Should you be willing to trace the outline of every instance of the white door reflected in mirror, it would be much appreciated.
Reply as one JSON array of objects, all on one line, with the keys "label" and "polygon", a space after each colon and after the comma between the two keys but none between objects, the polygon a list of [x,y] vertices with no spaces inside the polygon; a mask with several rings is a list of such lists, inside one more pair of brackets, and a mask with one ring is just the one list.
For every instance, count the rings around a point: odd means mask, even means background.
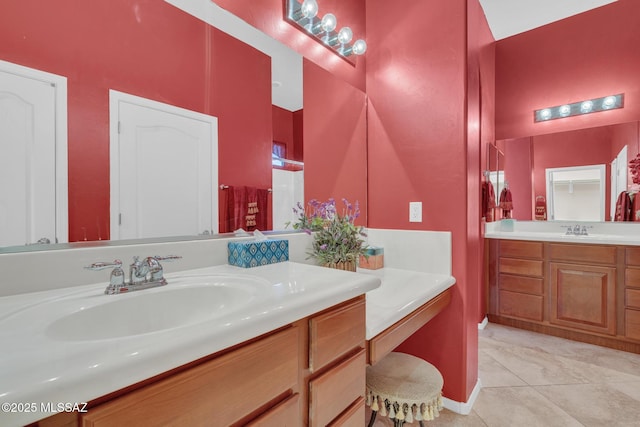
[{"label": "white door reflected in mirror", "polygon": [[217,118],[150,100],[110,90],[111,139],[111,239],[122,239],[194,235],[203,233],[212,234],[218,232],[218,203]]},{"label": "white door reflected in mirror", "polygon": [[39,243],[68,242],[67,211],[67,131],[66,78],[56,75],[6,62],[0,60],[0,246],[14,246]]},{"label": "white door reflected in mirror", "polygon": [[547,168],[545,173],[546,179],[548,211],[548,219],[553,220],[580,221],[605,221],[605,179],[606,165],[591,165],[583,166],[559,168]]}]

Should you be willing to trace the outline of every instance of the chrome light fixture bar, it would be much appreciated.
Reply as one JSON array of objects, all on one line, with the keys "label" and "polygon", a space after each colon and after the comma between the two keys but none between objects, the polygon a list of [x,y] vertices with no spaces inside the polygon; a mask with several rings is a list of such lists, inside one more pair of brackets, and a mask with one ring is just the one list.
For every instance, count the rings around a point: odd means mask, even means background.
[{"label": "chrome light fixture bar", "polygon": [[536,110],[534,112],[534,122],[546,121],[568,117],[587,114],[602,111],[623,108],[624,104],[624,94],[617,94],[599,98],[593,99]]},{"label": "chrome light fixture bar", "polygon": [[300,28],[310,36],[318,41],[339,55],[346,58],[352,55],[362,55],[366,52],[367,46],[366,42],[362,38],[352,43],[353,35],[353,31],[348,27],[343,27],[337,31],[337,19],[334,14],[328,13],[321,18],[318,17],[318,4],[316,0],[305,0],[301,3],[297,0],[285,0],[287,6],[286,14],[287,20]]}]

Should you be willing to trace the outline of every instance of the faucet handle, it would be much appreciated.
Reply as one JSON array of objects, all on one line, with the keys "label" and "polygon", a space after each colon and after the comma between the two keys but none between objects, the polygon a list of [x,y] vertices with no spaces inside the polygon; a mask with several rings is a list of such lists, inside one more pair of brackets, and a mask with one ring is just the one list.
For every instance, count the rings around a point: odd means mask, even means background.
[{"label": "faucet handle", "polygon": [[156,255],[156,256],[151,257],[158,261],[173,261],[178,259],[182,259],[182,256],[174,255],[160,256]]},{"label": "faucet handle", "polygon": [[125,276],[124,272],[122,268],[122,261],[116,258],[112,263],[104,262],[96,262],[84,268],[94,271],[102,270],[107,268],[114,267],[110,275],[110,281],[108,286],[105,290],[105,294],[111,294],[118,293],[119,290],[125,286]]},{"label": "faucet handle", "polygon": [[117,259],[110,263],[108,262],[96,262],[84,267],[86,269],[92,270],[94,271],[101,270],[112,267],[119,268],[123,267],[122,266],[122,261],[118,259]]}]

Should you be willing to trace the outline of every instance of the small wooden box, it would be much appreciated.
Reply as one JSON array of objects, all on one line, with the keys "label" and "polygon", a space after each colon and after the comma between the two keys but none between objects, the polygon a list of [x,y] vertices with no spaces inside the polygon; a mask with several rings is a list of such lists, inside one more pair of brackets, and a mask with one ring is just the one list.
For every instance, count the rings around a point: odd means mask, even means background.
[{"label": "small wooden box", "polygon": [[365,248],[365,252],[368,256],[368,258],[363,255],[360,256],[359,264],[359,268],[370,269],[374,270],[379,269],[384,267],[384,249],[380,247],[370,247]]}]

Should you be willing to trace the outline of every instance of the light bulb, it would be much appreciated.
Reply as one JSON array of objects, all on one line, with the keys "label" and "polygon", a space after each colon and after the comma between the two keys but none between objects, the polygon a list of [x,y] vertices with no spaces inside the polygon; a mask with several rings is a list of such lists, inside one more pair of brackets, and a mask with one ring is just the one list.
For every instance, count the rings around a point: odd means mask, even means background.
[{"label": "light bulb", "polygon": [[615,106],[616,102],[616,100],[615,96],[608,96],[603,100],[602,104],[602,108],[605,109],[609,109]]},{"label": "light bulb", "polygon": [[301,7],[301,12],[305,18],[312,18],[316,16],[318,12],[318,5],[316,0],[304,0]]},{"label": "light bulb", "polygon": [[581,106],[580,109],[582,113],[587,113],[592,111],[593,107],[593,101],[589,100],[581,102]]},{"label": "light bulb", "polygon": [[559,107],[559,112],[561,116],[565,117],[569,115],[570,113],[571,107],[568,105],[563,105]]},{"label": "light bulb", "polygon": [[344,27],[339,31],[338,36],[338,40],[341,44],[345,44],[349,43],[352,39],[353,38],[353,34],[352,30],[348,27]]},{"label": "light bulb", "polygon": [[542,120],[547,120],[550,118],[552,114],[551,110],[547,108],[540,111],[540,113],[539,113]]},{"label": "light bulb", "polygon": [[361,55],[365,53],[367,48],[367,45],[365,41],[361,39],[358,40],[354,42],[352,50],[355,55]]},{"label": "light bulb", "polygon": [[336,28],[337,24],[337,20],[334,14],[328,13],[322,18],[321,23],[321,28],[326,32],[330,32],[334,30]]}]

